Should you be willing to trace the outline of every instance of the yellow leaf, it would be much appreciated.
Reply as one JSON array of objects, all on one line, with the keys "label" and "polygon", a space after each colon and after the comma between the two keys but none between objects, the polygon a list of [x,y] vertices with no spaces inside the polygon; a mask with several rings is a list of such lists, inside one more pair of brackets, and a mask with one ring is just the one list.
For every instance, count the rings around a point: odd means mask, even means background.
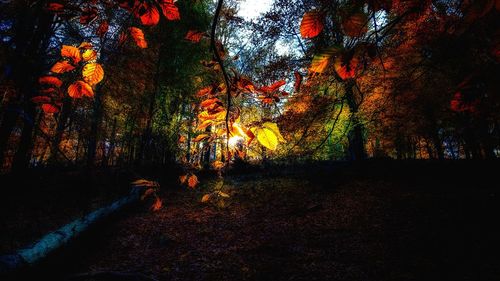
[{"label": "yellow leaf", "polygon": [[286,141],[281,134],[278,127],[276,123],[269,122],[265,122],[262,126],[263,127],[271,130],[277,137],[280,142],[286,142]]},{"label": "yellow leaf", "polygon": [[209,201],[211,196],[211,194],[206,194],[201,198],[201,202],[204,203]]},{"label": "yellow leaf", "polygon": [[83,52],[82,57],[85,62],[89,61],[94,60],[97,58],[97,53],[96,51],[91,49],[88,49]]},{"label": "yellow leaf", "polygon": [[88,83],[88,84],[92,86],[98,83],[103,79],[104,75],[104,71],[101,65],[97,63],[88,63],[83,67],[82,74],[84,81]]},{"label": "yellow leaf", "polygon": [[195,188],[196,186],[199,182],[196,175],[191,175],[188,180],[188,186],[191,188]]},{"label": "yellow leaf", "polygon": [[73,63],[75,65],[79,63],[81,59],[80,52],[80,51],[77,47],[65,45],[63,45],[61,49],[61,56],[64,57],[71,58]]},{"label": "yellow leaf", "polygon": [[271,150],[275,150],[277,148],[278,142],[278,138],[275,133],[271,130],[267,128],[256,128],[255,131],[256,136],[259,143],[265,147]]},{"label": "yellow leaf", "polygon": [[225,198],[229,198],[230,196],[228,194],[221,191],[220,190],[217,194],[221,197]]},{"label": "yellow leaf", "polygon": [[71,71],[75,69],[76,68],[67,61],[60,61],[62,62],[58,62],[52,66],[51,71],[51,72],[58,73],[58,74],[67,72]]}]

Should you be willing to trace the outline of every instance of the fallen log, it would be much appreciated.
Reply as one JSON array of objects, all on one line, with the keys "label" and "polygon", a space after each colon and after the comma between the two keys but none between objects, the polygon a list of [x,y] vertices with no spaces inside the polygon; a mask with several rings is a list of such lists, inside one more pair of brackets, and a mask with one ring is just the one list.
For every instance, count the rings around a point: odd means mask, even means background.
[{"label": "fallen log", "polygon": [[150,184],[140,185],[135,185],[129,194],[114,202],[109,205],[96,210],[81,218],[75,220],[70,223],[65,225],[57,230],[49,233],[33,244],[27,247],[18,250],[12,254],[0,256],[0,276],[9,276],[25,268],[35,264],[46,257],[51,253],[69,243],[90,227],[98,222],[123,209],[126,207],[138,202],[150,193],[151,188],[157,188],[158,186],[155,182],[154,186]]}]

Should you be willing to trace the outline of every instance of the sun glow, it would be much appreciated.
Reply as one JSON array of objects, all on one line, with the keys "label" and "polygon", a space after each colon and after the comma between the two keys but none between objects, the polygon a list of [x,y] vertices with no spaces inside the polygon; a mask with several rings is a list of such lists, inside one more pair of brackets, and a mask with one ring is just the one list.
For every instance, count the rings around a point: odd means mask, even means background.
[{"label": "sun glow", "polygon": [[233,136],[229,138],[228,143],[229,147],[233,148],[237,145],[244,140],[241,136]]}]

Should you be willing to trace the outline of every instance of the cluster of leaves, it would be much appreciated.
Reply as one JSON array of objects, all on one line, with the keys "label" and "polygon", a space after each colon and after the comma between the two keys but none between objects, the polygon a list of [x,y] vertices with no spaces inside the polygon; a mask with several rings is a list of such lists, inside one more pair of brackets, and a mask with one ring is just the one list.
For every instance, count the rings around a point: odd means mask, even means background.
[{"label": "cluster of leaves", "polygon": [[[63,45],[61,49],[61,55],[62,59],[54,64],[50,70],[52,75],[39,77],[39,82],[41,87],[40,92],[41,95],[31,98],[33,102],[40,104],[44,112],[49,114],[59,112],[61,105],[66,92],[69,97],[76,99],[84,97],[94,97],[94,87],[104,79],[104,71],[102,65],[96,62],[98,54],[96,50],[93,49],[91,44],[87,42],[82,42],[78,47]],[[68,85],[65,92],[63,85]]]}]

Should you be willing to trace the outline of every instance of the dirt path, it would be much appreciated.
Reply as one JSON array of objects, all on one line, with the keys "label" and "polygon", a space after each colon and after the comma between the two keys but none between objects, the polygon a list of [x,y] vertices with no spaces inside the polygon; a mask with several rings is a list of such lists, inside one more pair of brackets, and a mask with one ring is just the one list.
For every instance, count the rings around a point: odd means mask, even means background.
[{"label": "dirt path", "polygon": [[194,191],[187,190],[165,194],[165,208],[156,213],[140,212],[120,220],[100,234],[91,251],[73,260],[69,274],[104,271],[140,273],[161,280],[492,280],[499,276],[496,242],[499,234],[492,224],[500,205],[498,189],[488,188],[444,186],[437,190],[422,183],[416,184],[396,180],[370,179],[356,179],[336,182],[329,179],[309,180],[301,176],[280,176],[276,177],[238,177],[227,179],[223,190],[232,197],[208,203],[199,203],[201,195],[217,186],[217,181],[210,182]]}]

